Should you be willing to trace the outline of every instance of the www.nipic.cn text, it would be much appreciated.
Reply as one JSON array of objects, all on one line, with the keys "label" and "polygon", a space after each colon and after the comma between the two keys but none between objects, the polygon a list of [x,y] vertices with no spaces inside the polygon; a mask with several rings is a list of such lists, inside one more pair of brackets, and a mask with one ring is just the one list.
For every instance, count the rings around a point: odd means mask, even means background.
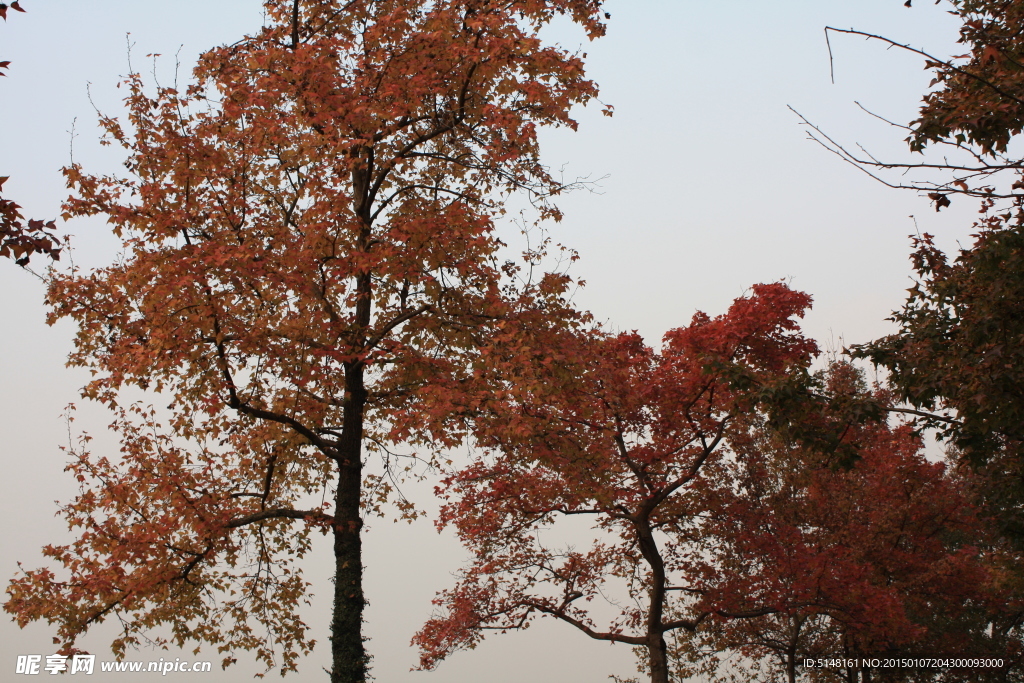
[{"label": "www.nipic.cn text", "polygon": [[102,661],[97,664],[95,655],[74,655],[70,657],[62,655],[18,655],[14,673],[25,675],[38,675],[44,673],[54,675],[62,673],[92,675],[97,669],[102,672],[155,673],[163,675],[170,673],[205,673],[212,671],[212,663],[208,661],[200,662],[183,661],[179,658],[172,661],[162,659],[147,662],[135,661]]}]

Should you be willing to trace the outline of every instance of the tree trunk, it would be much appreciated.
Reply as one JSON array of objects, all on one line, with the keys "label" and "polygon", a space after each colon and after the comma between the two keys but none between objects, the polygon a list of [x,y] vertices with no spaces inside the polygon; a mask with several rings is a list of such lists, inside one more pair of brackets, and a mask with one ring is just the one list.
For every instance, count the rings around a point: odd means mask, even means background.
[{"label": "tree trunk", "polygon": [[335,563],[335,577],[334,610],[331,628],[332,660],[331,683],[366,683],[368,660],[361,631],[365,602],[362,584],[360,495],[362,480],[361,449],[366,393],[363,383],[363,367],[357,365],[347,368],[348,399],[344,412],[344,422],[339,454],[339,474],[335,505],[334,545]]},{"label": "tree trunk", "polygon": [[[336,496],[334,532],[335,576],[334,612],[331,626],[332,660],[331,683],[366,683],[369,659],[365,649],[361,630],[365,603],[362,582],[361,534],[362,448],[365,411],[368,395],[365,383],[364,366],[361,359],[345,363],[345,381],[346,393],[343,411],[343,423],[338,452],[339,477]],[[356,251],[364,254],[369,250],[372,218],[368,196],[369,172],[365,165],[357,164],[352,170],[353,212],[363,220]],[[356,278],[355,322],[361,329],[358,335],[360,344],[365,344],[372,316],[372,279],[369,272],[363,271]]]},{"label": "tree trunk", "polygon": [[791,622],[792,630],[788,648],[786,654],[787,679],[789,683],[796,683],[797,658],[796,653],[803,622],[803,618],[799,616],[794,616]]},{"label": "tree trunk", "polygon": [[651,569],[651,582],[647,620],[647,647],[650,663],[651,683],[669,683],[669,667],[666,642],[664,638],[663,621],[666,590],[666,575],[664,562],[653,534],[649,519],[653,506],[637,516],[634,520],[639,550]]},{"label": "tree trunk", "polygon": [[669,668],[667,652],[667,645],[663,636],[659,634],[654,636],[649,636],[647,647],[650,664],[651,683],[669,683]]}]

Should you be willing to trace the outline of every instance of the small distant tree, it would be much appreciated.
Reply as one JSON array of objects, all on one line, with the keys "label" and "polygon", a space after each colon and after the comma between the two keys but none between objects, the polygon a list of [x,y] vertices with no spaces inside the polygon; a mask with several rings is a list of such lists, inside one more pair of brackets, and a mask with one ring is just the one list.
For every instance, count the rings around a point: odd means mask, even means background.
[{"label": "small distant tree", "polygon": [[[518,266],[500,262],[495,228],[505,195],[524,190],[539,207],[541,219],[559,217],[549,198],[563,188],[539,161],[538,127],[575,125],[568,111],[597,95],[578,55],[540,41],[539,32],[560,15],[579,23],[592,39],[604,31],[599,0],[532,0],[268,0],[264,30],[203,54],[187,89],[160,87],[150,94],[136,73],[126,79],[128,123],[104,117],[105,142],[125,149],[127,176],[96,176],[75,165],[65,171],[74,194],[65,207],[68,216],[104,215],[123,242],[124,254],[105,269],[57,273],[50,284],[51,321],[67,317],[79,324],[70,364],[91,369],[94,377],[83,393],[112,409],[123,444],[118,458],[77,450],[69,467],[83,489],[61,512],[79,536],[71,544],[43,550],[60,567],[27,571],[10,583],[6,608],[23,625],[39,619],[55,625],[64,652],[91,626],[115,615],[125,628],[112,647],[119,656],[145,636],[161,644],[208,643],[225,653],[225,667],[241,649],[286,672],[314,645],[297,611],[309,589],[297,562],[309,550],[312,532],[331,534],[335,564],[330,677],[336,683],[363,682],[369,665],[363,642],[362,507],[383,492],[395,468],[390,443],[421,439],[452,446],[460,435],[444,426],[445,387],[458,387],[499,323],[507,333],[531,318],[558,328],[575,317],[561,298],[567,280],[551,275],[519,287],[513,282]],[[152,409],[121,404],[125,386],[158,392],[170,411],[164,425]],[[385,471],[365,471],[365,446],[385,458]]]},{"label": "small distant tree", "polygon": [[[438,613],[416,637],[424,667],[431,668],[456,649],[474,646],[487,630],[524,629],[536,616],[548,616],[575,627],[592,638],[641,647],[652,683],[666,683],[672,678],[665,635],[681,629],[693,631],[713,615],[728,619],[756,617],[776,610],[758,597],[714,593],[716,574],[702,559],[707,552],[705,526],[719,511],[705,493],[724,472],[732,438],[758,403],[760,393],[806,369],[817,348],[799,333],[796,320],[810,305],[810,297],[780,284],[758,285],[717,319],[698,313],[689,326],[667,332],[660,354],[649,348],[637,334],[568,334],[556,329],[532,343],[545,361],[504,368],[520,356],[496,354],[487,367],[505,380],[503,399],[475,407],[476,439],[482,453],[473,464],[446,479],[440,525],[452,524],[474,557],[454,588],[437,597]],[[597,539],[586,549],[552,547],[544,539],[559,520],[577,516],[593,520]],[[601,625],[589,605],[624,586],[629,598],[613,604],[616,615]]]}]

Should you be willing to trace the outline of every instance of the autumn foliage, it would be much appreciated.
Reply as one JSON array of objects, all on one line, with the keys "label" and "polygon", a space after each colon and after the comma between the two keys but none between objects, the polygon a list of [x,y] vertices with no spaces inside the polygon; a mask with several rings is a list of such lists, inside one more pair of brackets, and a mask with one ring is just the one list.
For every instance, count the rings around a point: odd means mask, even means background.
[{"label": "autumn foliage", "polygon": [[[807,367],[817,347],[798,332],[796,320],[810,304],[810,297],[780,284],[754,286],[751,296],[738,299],[726,314],[713,319],[697,313],[690,326],[667,332],[661,354],[651,350],[637,334],[558,335],[545,341],[551,360],[509,375],[506,400],[477,417],[477,441],[483,452],[475,463],[447,479],[441,493],[448,499],[439,523],[452,524],[475,558],[455,587],[437,598],[441,611],[415,639],[423,651],[422,665],[429,668],[454,650],[475,645],[487,629],[520,629],[536,616],[551,615],[597,639],[631,644],[647,650],[652,682],[669,680],[665,634],[677,629],[694,630],[713,613],[736,619],[761,614],[775,605],[704,594],[713,577],[705,572],[700,557],[708,508],[704,492],[722,469],[735,428],[743,426],[743,415],[756,407],[758,392]],[[563,517],[579,515],[592,520],[598,535],[586,550],[548,546],[545,531]],[[598,625],[588,607],[613,585],[622,583],[630,598],[612,620]]]},{"label": "autumn foliage", "polygon": [[[924,95],[918,118],[910,123],[908,143],[914,152],[941,147],[965,160],[960,163],[943,162],[936,167],[951,170],[954,176],[930,194],[938,209],[949,204],[951,194],[967,194],[985,199],[1010,198],[1018,202],[1021,196],[1020,158],[1009,146],[1012,139],[1020,133],[1024,124],[1024,42],[1020,30],[1024,17],[1024,4],[1018,0],[953,0],[951,13],[961,21],[959,41],[965,51],[946,60],[927,55],[924,67],[933,73],[930,91]],[[1008,171],[1012,178],[1002,181],[998,178]]]},{"label": "autumn foliage", "polygon": [[925,66],[935,74],[932,86],[940,85],[924,96],[919,118],[913,122],[912,148],[919,151],[928,145],[949,141],[974,145],[987,155],[1005,152],[1012,137],[1020,133],[1024,124],[1024,102],[1020,99],[1024,84],[1024,69],[1021,65],[1024,48],[1020,27],[1024,19],[1024,4],[1017,0],[953,0],[953,12],[961,21],[959,42],[967,52],[948,61],[931,59]]},{"label": "autumn foliage", "polygon": [[[551,362],[517,375],[504,403],[476,417],[479,459],[444,481],[441,525],[453,525],[474,558],[454,587],[438,595],[438,612],[415,638],[428,669],[455,650],[475,646],[487,631],[525,628],[536,616],[554,617],[596,639],[633,645],[651,682],[660,683],[699,674],[718,678],[723,661],[739,659],[750,665],[745,681],[796,679],[804,657],[853,657],[930,652],[1015,655],[1014,617],[1021,603],[999,567],[1014,559],[998,546],[972,500],[970,476],[927,461],[920,437],[909,424],[889,424],[879,406],[892,406],[892,397],[883,389],[868,390],[855,367],[837,361],[818,374],[807,370],[818,349],[797,326],[811,299],[781,284],[759,285],[717,319],[699,313],[689,326],[667,332],[661,353],[655,353],[635,334],[564,335],[547,341]],[[592,543],[558,544],[558,523],[577,516],[592,523]]]},{"label": "autumn foliage", "polygon": [[[55,220],[46,222],[36,219],[25,220],[17,203],[0,195],[0,257],[12,258],[19,265],[23,266],[28,264],[33,254],[44,254],[57,261],[61,251],[58,240],[54,232],[56,228]],[[8,178],[0,176],[0,192]]]},{"label": "autumn foliage", "polygon": [[[916,284],[897,320],[899,332],[853,351],[890,372],[869,387],[859,367],[833,358],[821,364],[817,345],[799,329],[812,298],[780,282],[756,285],[716,318],[700,312],[652,348],[636,332],[610,333],[569,304],[569,276],[541,272],[548,243],[511,259],[497,232],[513,194],[527,197],[539,223],[561,218],[554,199],[567,188],[543,164],[538,136],[542,127],[576,127],[571,110],[598,97],[581,55],[541,40],[552,21],[573,22],[590,40],[604,33],[603,0],[266,0],[266,26],[250,36],[203,53],[188,85],[151,87],[136,73],[124,79],[126,117],[102,116],[103,142],[124,151],[126,173],[104,176],[70,165],[65,219],[102,215],[122,242],[122,254],[105,268],[56,270],[48,282],[49,321],[71,319],[78,327],[69,363],[93,373],[82,395],[109,408],[121,451],[98,454],[87,434],[67,450],[80,493],[60,509],[75,538],[43,549],[50,566],[22,570],[8,587],[5,608],[23,626],[38,620],[52,625],[62,653],[74,652],[93,625],[116,618],[124,627],[111,646],[118,657],[140,644],[213,647],[228,667],[244,649],[286,674],[316,645],[301,611],[318,589],[303,577],[302,561],[320,535],[330,538],[334,567],[330,643],[333,683],[364,683],[370,674],[363,634],[362,518],[394,501],[403,515],[416,511],[393,490],[410,458],[441,466],[440,451],[471,445],[470,462],[445,465],[438,528],[452,528],[472,556],[415,639],[424,669],[480,642],[486,632],[526,628],[539,616],[556,620],[597,640],[632,646],[652,683],[698,676],[717,681],[974,681],[962,672],[811,671],[802,658],[933,654],[1002,656],[1008,681],[1022,668],[1022,441],[1021,212],[983,219],[975,246],[950,263],[927,235],[915,241]],[[1021,131],[1020,1],[954,0],[970,55],[926,63],[938,78],[910,132],[912,148],[973,145],[975,159],[1006,159],[1008,142]],[[52,222],[25,221],[17,204],[0,197],[0,253],[23,265],[35,254],[60,255]],[[931,197],[942,207],[951,192],[982,194],[990,211],[1000,194],[954,177]],[[951,446],[943,463],[925,457],[926,430],[937,426]],[[588,523],[584,538],[558,539],[569,518]],[[142,393],[161,408],[126,398]]]},{"label": "autumn foliage", "polygon": [[[718,512],[707,528],[709,557],[723,578],[716,590],[730,597],[772,606],[771,614],[748,620],[727,620],[714,616],[693,638],[676,643],[681,676],[701,674],[716,680],[729,680],[729,669],[744,671],[739,680],[796,680],[798,675],[813,675],[822,680],[848,680],[848,676],[870,680],[867,670],[816,672],[803,668],[804,659],[926,655],[999,656],[1011,662],[1017,649],[1003,638],[1020,603],[1002,583],[999,564],[1009,556],[997,547],[970,494],[974,483],[969,473],[926,460],[921,438],[908,423],[892,425],[880,420],[849,421],[829,407],[857,395],[891,404],[887,391],[865,387],[859,371],[847,363],[834,363],[821,374],[823,416],[857,455],[853,463],[845,466],[840,451],[811,448],[792,431],[762,422],[735,444],[736,456],[716,485],[715,499]],[[745,668],[734,665],[747,657]]]},{"label": "autumn foliage", "polygon": [[[268,26],[238,43],[204,53],[188,87],[147,89],[137,73],[125,80],[127,121],[104,117],[105,142],[124,149],[126,176],[94,176],[76,165],[65,170],[73,194],[66,206],[67,216],[103,215],[123,242],[124,256],[105,269],[57,273],[50,286],[51,320],[70,317],[79,327],[71,362],[95,372],[83,394],[113,409],[123,449],[117,458],[76,450],[71,469],[82,483],[82,494],[62,510],[79,539],[45,551],[63,568],[27,571],[12,583],[6,608],[23,624],[39,619],[54,623],[66,651],[93,624],[117,615],[127,626],[113,647],[118,654],[158,626],[174,644],[209,643],[227,654],[250,648],[268,665],[290,670],[313,643],[296,611],[309,593],[294,560],[304,553],[313,531],[332,535],[336,561],[331,680],[363,681],[367,670],[362,628],[361,505],[397,468],[388,446],[396,437],[454,443],[459,435],[435,430],[417,409],[418,393],[466,371],[493,324],[542,307],[548,320],[576,316],[559,301],[565,277],[543,277],[516,286],[517,264],[502,264],[494,229],[508,193],[526,191],[546,218],[559,216],[549,199],[562,188],[540,162],[536,130],[542,126],[574,126],[568,109],[596,96],[580,56],[541,42],[538,33],[553,17],[568,16],[594,38],[603,31],[598,3],[590,0],[442,1],[266,2]],[[119,392],[128,386],[160,392],[169,414],[122,404]],[[364,471],[364,443],[381,456],[384,470]]]}]

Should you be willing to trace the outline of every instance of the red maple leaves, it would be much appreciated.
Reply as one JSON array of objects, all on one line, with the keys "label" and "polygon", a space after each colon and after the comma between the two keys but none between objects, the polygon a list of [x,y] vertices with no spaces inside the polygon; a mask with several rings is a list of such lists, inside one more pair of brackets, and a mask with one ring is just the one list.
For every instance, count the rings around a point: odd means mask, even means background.
[{"label": "red maple leaves", "polygon": [[[715,487],[716,514],[707,528],[706,556],[715,573],[715,584],[704,598],[729,607],[756,605],[771,607],[771,614],[751,620],[724,620],[714,614],[706,628],[679,649],[685,672],[711,674],[717,667],[716,657],[734,649],[755,660],[776,659],[778,668],[794,677],[804,658],[847,658],[940,653],[967,656],[1006,652],[1005,645],[985,631],[986,620],[995,618],[1009,596],[1000,594],[990,552],[992,539],[970,495],[971,478],[925,458],[921,439],[909,425],[892,426],[875,419],[852,423],[833,415],[837,432],[858,457],[845,467],[841,450],[820,451],[759,419],[746,437],[733,442],[736,455]],[[855,394],[871,397],[855,367],[836,362],[820,375],[833,402]],[[874,401],[888,402],[886,393],[874,393]]]},{"label": "red maple leaves", "polygon": [[[25,12],[25,10],[21,7],[19,2],[16,0],[9,5],[5,3],[0,3],[0,17],[6,21],[7,17],[7,12],[8,8],[14,10],[18,12]],[[0,68],[4,68],[1,65]]]},{"label": "red maple leaves", "polygon": [[[26,266],[33,254],[44,254],[55,260],[59,260],[60,249],[58,238],[52,233],[57,228],[53,220],[46,222],[32,218],[26,223],[20,211],[21,207],[13,201],[0,196],[0,257],[13,258],[18,265]],[[0,176],[0,192],[8,178]]]},{"label": "red maple leaves", "polygon": [[[446,481],[441,523],[454,525],[476,558],[455,587],[437,599],[445,612],[429,622],[415,640],[423,649],[423,665],[430,667],[453,650],[474,644],[488,628],[519,628],[536,615],[547,614],[575,626],[594,638],[644,647],[650,660],[652,680],[667,681],[668,666],[665,634],[676,629],[694,629],[713,612],[736,617],[759,614],[763,607],[707,605],[685,615],[670,613],[679,599],[701,594],[708,578],[701,570],[699,546],[709,508],[703,492],[723,468],[731,434],[757,404],[756,393],[807,367],[816,351],[814,343],[800,335],[795,319],[809,306],[810,297],[780,284],[754,286],[752,295],[737,300],[727,314],[713,319],[697,313],[690,326],[667,332],[661,354],[653,352],[636,334],[555,334],[543,341],[551,362],[528,365],[509,383],[507,400],[477,417],[477,442],[490,452]],[[593,519],[597,537],[588,551],[549,546],[547,529],[566,515]],[[631,599],[616,618],[598,626],[587,608],[612,583],[624,584]]]},{"label": "red maple leaves", "polygon": [[[963,648],[968,633],[980,652],[1001,648],[976,626],[958,629],[949,623],[979,616],[970,606],[997,603],[992,575],[977,545],[985,533],[961,482],[923,457],[921,442],[909,426],[889,426],[871,406],[888,405],[888,395],[867,391],[857,370],[839,362],[820,374],[807,373],[817,347],[800,334],[797,323],[811,299],[781,284],[757,285],[718,319],[697,313],[690,326],[667,332],[661,353],[653,352],[636,334],[555,334],[543,341],[550,362],[534,363],[514,378],[504,401],[477,414],[477,441],[484,451],[473,464],[446,479],[441,524],[452,524],[474,558],[454,587],[437,597],[438,613],[415,638],[428,669],[454,650],[475,645],[487,630],[520,628],[539,615],[555,617],[594,638],[637,646],[653,683],[670,681],[673,670],[714,672],[714,654],[736,650],[758,659],[775,655],[795,675],[798,654],[852,656],[930,647]],[[559,521],[572,517],[592,520],[590,543],[558,544]],[[616,608],[610,620],[594,616],[607,610],[606,599]]]}]

